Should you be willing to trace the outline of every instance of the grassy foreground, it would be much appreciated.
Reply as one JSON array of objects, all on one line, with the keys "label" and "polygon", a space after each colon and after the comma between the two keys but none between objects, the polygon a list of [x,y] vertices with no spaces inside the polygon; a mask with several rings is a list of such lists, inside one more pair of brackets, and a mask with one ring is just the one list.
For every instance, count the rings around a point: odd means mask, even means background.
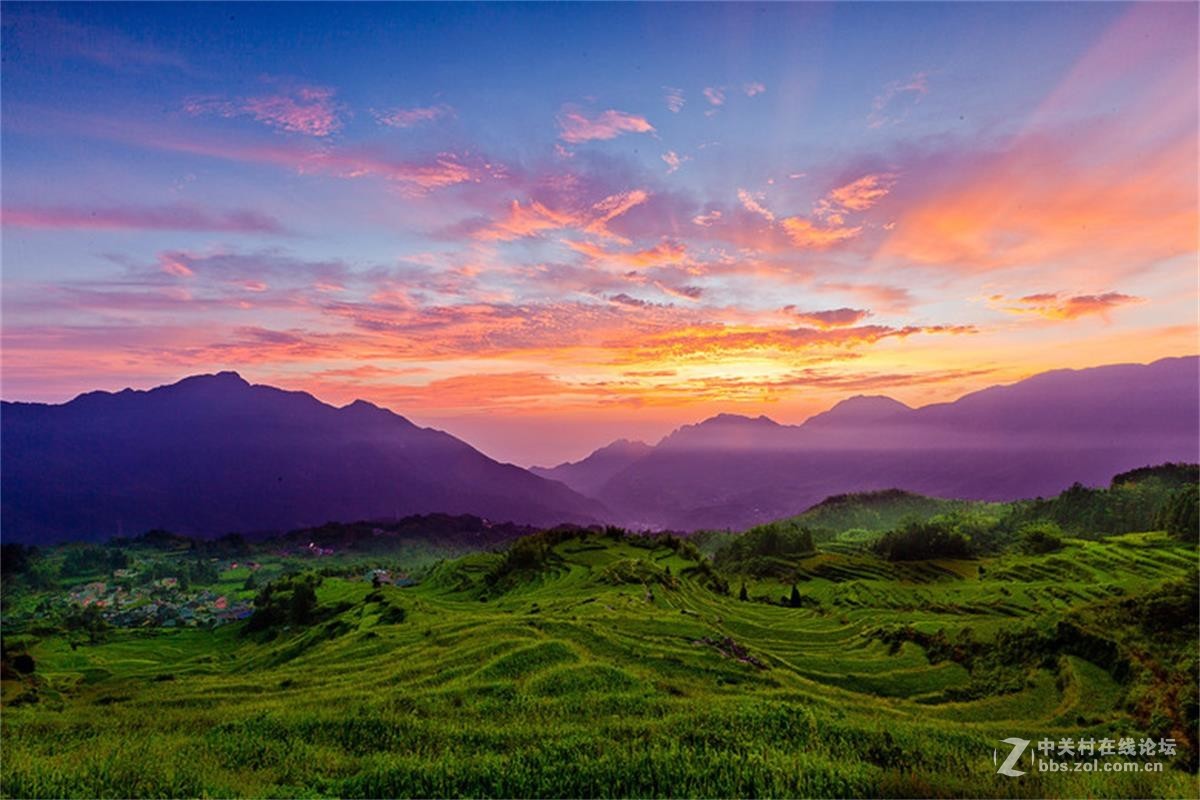
[{"label": "grassy foreground", "polygon": [[[1200,791],[1194,767],[1181,752],[1159,773],[1089,772],[997,775],[992,753],[1005,737],[1141,736],[1154,727],[1195,744],[1178,686],[1150,686],[1171,668],[1194,672],[1196,632],[1184,630],[1181,649],[1167,631],[1157,644],[1120,627],[1138,598],[1171,580],[1195,581],[1196,549],[1158,534],[1136,534],[1095,541],[1068,540],[1066,549],[1047,556],[1010,555],[971,561],[888,563],[870,554],[853,535],[798,563],[801,608],[779,604],[791,585],[752,580],[742,600],[685,545],[594,533],[544,541],[533,559],[484,552],[441,564],[415,587],[374,587],[367,581],[326,577],[317,588],[318,612],[312,624],[247,632],[245,622],[207,630],[112,630],[101,644],[71,646],[65,636],[45,636],[29,651],[38,663],[34,678],[4,681],[2,792],[5,797],[294,796],[565,796],[1013,796],[1195,797]],[[1119,643],[1143,665],[1053,638],[1064,621]],[[1013,641],[1052,643],[1029,658],[1014,651]]]}]

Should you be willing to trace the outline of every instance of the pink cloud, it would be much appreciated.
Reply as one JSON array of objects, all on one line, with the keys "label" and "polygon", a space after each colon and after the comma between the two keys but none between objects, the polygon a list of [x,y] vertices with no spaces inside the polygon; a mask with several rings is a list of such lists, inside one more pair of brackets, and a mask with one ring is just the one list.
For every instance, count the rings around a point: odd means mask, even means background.
[{"label": "pink cloud", "polygon": [[375,112],[375,116],[379,123],[394,128],[410,128],[423,123],[436,121],[452,114],[454,110],[445,105],[423,107],[399,108],[383,112]]},{"label": "pink cloud", "polygon": [[870,311],[863,309],[856,309],[847,307],[818,311],[800,311],[789,305],[784,310],[789,312],[800,321],[820,329],[829,329],[856,325],[870,316]]},{"label": "pink cloud", "polygon": [[738,197],[742,204],[747,210],[764,218],[769,222],[774,222],[776,218],[773,212],[766,208],[762,203],[764,196],[762,193],[752,193],[743,189],[738,189]]},{"label": "pink cloud", "polygon": [[760,82],[748,82],[743,87],[743,91],[747,96],[752,97],[765,92],[766,88],[764,84]]},{"label": "pink cloud", "polygon": [[685,105],[685,98],[683,90],[669,87],[664,87],[665,91],[665,101],[667,109],[673,113],[679,113]]},{"label": "pink cloud", "polygon": [[586,224],[584,228],[585,232],[604,238],[610,238],[627,244],[629,240],[614,233],[607,227],[608,223],[632,209],[646,202],[650,195],[645,190],[637,189],[611,195],[593,205],[593,209],[598,215]]},{"label": "pink cloud", "polygon": [[538,235],[542,232],[570,227],[578,223],[578,217],[568,212],[560,212],[552,209],[537,201],[533,201],[523,206],[517,199],[510,202],[507,216],[474,234],[477,239],[488,241],[506,241]]},{"label": "pink cloud", "polygon": [[666,240],[654,246],[631,252],[613,251],[588,242],[565,241],[564,244],[600,265],[614,268],[620,271],[631,270],[638,270],[659,266],[684,264],[690,262],[686,246],[679,242]]},{"label": "pink cloud", "polygon": [[706,87],[703,91],[704,96],[712,106],[722,106],[725,102],[725,92],[723,88],[717,87]]},{"label": "pink cloud", "polygon": [[525,205],[514,199],[510,204],[507,215],[474,232],[472,237],[486,241],[507,241],[534,236],[553,230],[573,229],[601,238],[612,239],[625,243],[629,241],[607,229],[608,223],[635,207],[647,201],[649,194],[643,190],[633,190],[610,195],[591,205],[580,208],[576,207],[555,208],[534,199]]},{"label": "pink cloud", "polygon": [[904,80],[894,81],[886,85],[881,93],[874,98],[871,111],[868,117],[868,127],[877,128],[898,123],[904,119],[912,108],[919,103],[924,96],[928,94],[928,73],[918,72]]},{"label": "pink cloud", "polygon": [[334,90],[326,87],[300,86],[293,91],[231,100],[215,97],[194,97],[185,102],[184,110],[195,116],[210,114],[228,118],[239,116],[248,116],[264,124],[282,130],[317,137],[326,137],[338,131],[342,126],[340,108],[334,99]]},{"label": "pink cloud", "polygon": [[836,292],[858,296],[877,307],[894,312],[905,312],[912,306],[914,300],[911,293],[908,289],[894,286],[875,284],[860,284],[834,281],[818,283],[814,288],[820,291]]},{"label": "pink cloud", "polygon": [[284,229],[277,219],[264,214],[249,210],[214,212],[187,206],[164,206],[160,207],[122,207],[100,208],[72,207],[9,207],[0,212],[0,223],[6,226],[40,229],[141,230],[218,231],[252,233],[283,233]]},{"label": "pink cloud", "polygon": [[564,108],[557,118],[560,129],[560,138],[569,143],[575,144],[595,140],[609,140],[625,133],[654,133],[655,129],[644,117],[615,110],[607,110],[594,117],[589,117],[580,109],[569,106]]}]

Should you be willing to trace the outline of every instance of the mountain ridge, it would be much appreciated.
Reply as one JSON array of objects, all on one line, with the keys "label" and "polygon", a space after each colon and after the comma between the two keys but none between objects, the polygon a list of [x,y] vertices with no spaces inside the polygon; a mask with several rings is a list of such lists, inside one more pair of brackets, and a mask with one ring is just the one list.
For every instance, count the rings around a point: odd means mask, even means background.
[{"label": "mountain ridge", "polygon": [[61,405],[3,402],[2,433],[4,456],[0,466],[4,537],[28,541],[98,538],[157,527],[195,535],[284,530],[336,520],[383,518],[423,512],[471,513],[501,521],[549,525],[561,522],[596,523],[611,516],[599,502],[513,465],[497,462],[444,431],[419,426],[395,412],[361,401],[337,408],[306,393],[249,383],[232,371],[194,376],[147,390],[84,393]]}]

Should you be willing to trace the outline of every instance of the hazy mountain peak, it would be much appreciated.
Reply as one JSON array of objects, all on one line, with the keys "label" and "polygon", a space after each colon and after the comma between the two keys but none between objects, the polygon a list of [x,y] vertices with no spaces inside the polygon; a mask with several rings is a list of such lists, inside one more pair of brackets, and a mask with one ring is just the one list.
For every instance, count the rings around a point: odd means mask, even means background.
[{"label": "hazy mountain peak", "polygon": [[190,386],[226,387],[234,388],[249,387],[250,383],[246,380],[236,371],[228,370],[215,373],[199,374],[186,377],[174,383],[162,388]]},{"label": "hazy mountain peak", "polygon": [[594,451],[589,457],[595,456],[604,453],[622,453],[647,451],[652,449],[650,445],[640,440],[632,440],[624,438],[620,438]]},{"label": "hazy mountain peak", "polygon": [[751,425],[765,427],[779,427],[779,423],[764,415],[753,417],[732,413],[720,413],[702,421],[695,426],[684,426],[688,427],[696,427],[708,425]]},{"label": "hazy mountain peak", "polygon": [[531,471],[537,475],[564,483],[571,488],[585,495],[591,495],[616,474],[653,451],[653,447],[645,442],[620,438],[594,451],[586,457],[576,462],[566,462],[552,468],[532,467]]},{"label": "hazy mountain peak", "polygon": [[881,395],[863,395],[859,394],[842,400],[826,411],[809,418],[805,424],[815,423],[820,424],[873,422],[910,411],[910,407],[892,398]]}]

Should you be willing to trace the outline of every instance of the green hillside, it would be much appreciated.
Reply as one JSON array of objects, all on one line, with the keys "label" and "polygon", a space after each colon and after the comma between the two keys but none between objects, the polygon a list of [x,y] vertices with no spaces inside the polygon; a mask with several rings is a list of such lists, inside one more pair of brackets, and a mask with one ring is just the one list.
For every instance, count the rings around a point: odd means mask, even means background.
[{"label": "green hillside", "polygon": [[[1196,796],[1196,548],[1157,532],[1093,540],[1067,539],[1062,550],[1037,556],[1012,552],[973,560],[890,562],[841,537],[793,559],[788,581],[719,574],[688,541],[564,529],[524,538],[505,551],[476,553],[416,571],[415,586],[375,585],[331,558],[307,562],[314,602],[297,600],[299,582],[276,580],[274,591],[250,620],[212,627],[108,629],[89,638],[30,625],[6,640],[1,788],[5,797],[132,796],[1080,796]],[[1009,737],[1173,737],[1179,746],[1162,773],[1082,772],[997,776],[993,756],[999,740]],[[37,663],[32,674],[15,669],[17,649]],[[803,603],[789,606],[792,576]]]}]

